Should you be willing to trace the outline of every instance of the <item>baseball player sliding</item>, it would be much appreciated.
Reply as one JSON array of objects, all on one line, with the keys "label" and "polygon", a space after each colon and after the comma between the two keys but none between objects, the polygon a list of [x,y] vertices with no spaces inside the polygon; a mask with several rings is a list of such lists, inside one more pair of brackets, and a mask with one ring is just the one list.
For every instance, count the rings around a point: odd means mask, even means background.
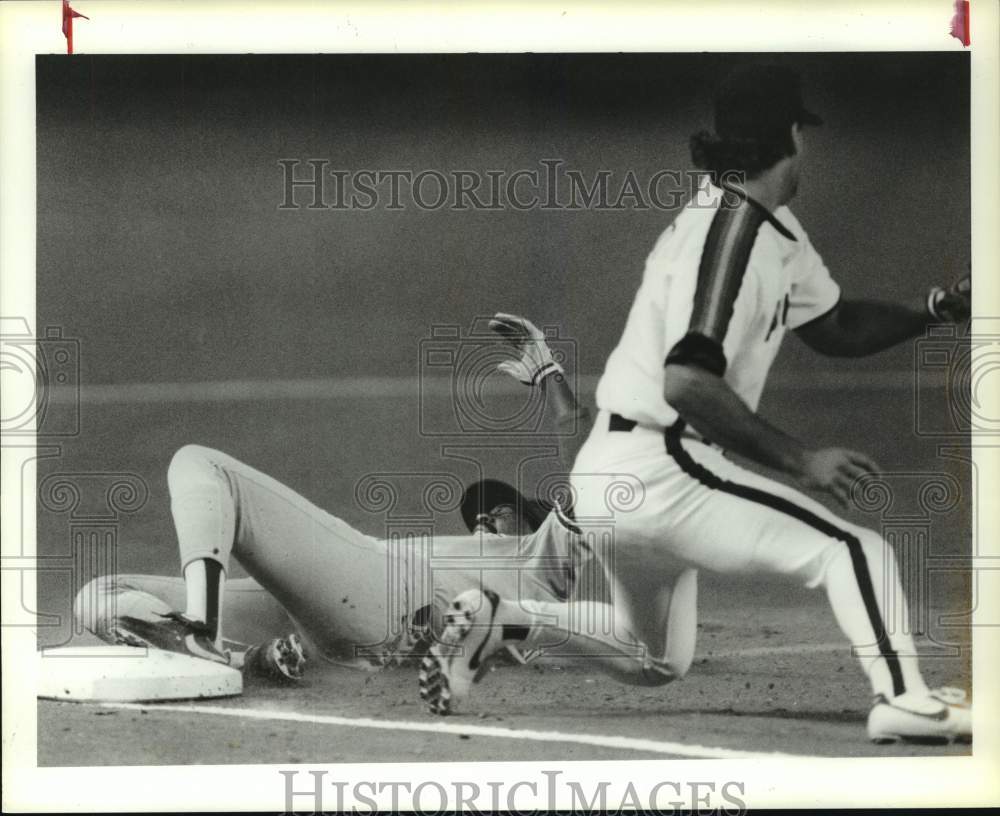
[{"label": "baseball player sliding", "polygon": [[[599,666],[626,683],[662,685],[687,671],[693,653],[695,618],[678,616],[684,636],[650,651],[630,628],[627,609],[612,615],[609,604],[616,596],[614,582],[600,557],[574,523],[556,507],[523,498],[513,487],[489,478],[466,487],[459,506],[469,535],[435,536],[433,542],[383,540],[362,533],[265,474],[217,450],[190,444],[176,452],[168,468],[168,487],[183,577],[144,575],[101,576],[82,589],[73,612],[89,631],[109,642],[166,649],[242,668],[245,675],[293,682],[302,679],[306,657],[359,668],[381,667],[424,654],[442,629],[455,595],[471,589],[493,597],[518,598],[519,604],[496,635],[523,662],[522,650],[544,649],[594,658]],[[494,326],[520,350],[504,367],[504,372],[530,382],[559,371],[544,345],[529,341],[535,326],[503,315]],[[448,713],[454,693],[463,694],[482,665],[468,661],[466,674],[446,684],[434,658],[421,668],[421,695],[433,712]],[[558,417],[585,416],[563,378],[548,377],[542,386]],[[226,580],[232,558],[244,567],[250,578]],[[614,619],[621,624],[616,632],[600,624]]]},{"label": "baseball player sliding", "polygon": [[[573,468],[575,520],[581,525],[610,513],[599,475],[630,474],[645,488],[642,504],[615,518],[614,575],[627,596],[632,590],[628,576],[682,574],[669,564],[728,573],[775,573],[826,592],[838,624],[857,652],[875,695],[866,730],[872,740],[971,739],[971,711],[960,689],[928,689],[920,673],[911,636],[885,623],[907,619],[892,549],[877,532],[850,524],[798,490],[735,465],[724,453],[729,450],[792,477],[805,487],[824,491],[846,506],[853,481],[877,467],[866,454],[842,448],[812,449],[755,414],[765,379],[788,327],[820,354],[855,358],[871,354],[923,334],[928,324],[968,320],[972,293],[968,277],[948,290],[936,286],[918,306],[845,298],[787,204],[795,196],[806,151],[806,128],[822,121],[803,106],[798,76],[781,66],[756,66],[734,73],[715,97],[714,133],[700,132],[691,139],[693,158],[720,183],[706,183],[655,243],[620,342],[611,355],[597,389],[598,416]],[[458,675],[463,689],[471,655],[477,661],[505,641],[494,622],[513,616],[511,599],[474,590],[458,596],[441,639],[466,657],[446,657],[448,645],[431,649],[447,676]],[[692,572],[692,590],[672,597],[671,624],[695,615]],[[644,602],[637,607],[654,616],[656,604]]]}]

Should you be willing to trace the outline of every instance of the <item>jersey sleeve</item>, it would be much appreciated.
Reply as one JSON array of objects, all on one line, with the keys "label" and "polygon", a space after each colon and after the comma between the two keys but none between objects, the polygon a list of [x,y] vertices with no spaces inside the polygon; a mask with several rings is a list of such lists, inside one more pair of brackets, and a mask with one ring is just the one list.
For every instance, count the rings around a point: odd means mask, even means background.
[{"label": "jersey sleeve", "polygon": [[792,277],[787,320],[787,324],[790,329],[797,329],[829,313],[840,302],[841,292],[839,285],[834,281],[821,257],[803,231],[799,237],[799,249],[793,262]]},{"label": "jersey sleeve", "polygon": [[532,535],[521,542],[521,553],[530,557],[529,570],[537,580],[548,588],[557,599],[565,600],[572,591],[580,564],[592,557],[592,552],[585,539],[580,528],[557,505]]},{"label": "jersey sleeve", "polygon": [[760,316],[760,291],[758,271],[752,262],[745,272],[740,290],[734,303],[732,312],[722,344],[723,351],[727,366],[733,361],[741,348],[745,347],[752,332],[754,323]]},{"label": "jersey sleeve", "polygon": [[749,260],[760,228],[769,218],[763,207],[744,200],[740,206],[721,208],[715,213],[703,246],[693,291],[671,293],[668,302],[687,313],[686,330],[677,338],[681,314],[668,315],[668,335],[672,335],[665,364],[694,364],[721,377],[750,328],[756,311],[756,292]]}]

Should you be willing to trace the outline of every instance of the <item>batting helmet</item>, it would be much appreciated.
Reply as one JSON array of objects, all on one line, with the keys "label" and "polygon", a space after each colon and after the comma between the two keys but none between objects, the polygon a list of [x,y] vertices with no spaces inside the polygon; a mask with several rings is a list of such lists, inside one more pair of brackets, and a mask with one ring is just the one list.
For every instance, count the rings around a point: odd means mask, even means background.
[{"label": "batting helmet", "polygon": [[511,505],[528,523],[533,533],[538,528],[553,508],[549,503],[525,498],[518,490],[503,481],[492,479],[484,479],[470,484],[465,488],[460,506],[460,510],[465,524],[471,532],[475,527],[477,516],[488,513],[494,508],[502,504]]}]

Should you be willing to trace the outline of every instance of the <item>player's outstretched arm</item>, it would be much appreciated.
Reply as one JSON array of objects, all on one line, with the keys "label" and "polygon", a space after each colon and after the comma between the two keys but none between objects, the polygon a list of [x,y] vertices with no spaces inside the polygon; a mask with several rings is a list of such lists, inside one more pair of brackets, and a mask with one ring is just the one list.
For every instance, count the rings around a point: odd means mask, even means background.
[{"label": "player's outstretched arm", "polygon": [[878,470],[877,466],[866,454],[841,448],[808,449],[800,442],[776,428],[753,412],[719,375],[692,363],[667,363],[663,397],[681,416],[700,433],[726,449],[764,465],[790,474],[806,487],[826,492],[844,506],[848,505],[851,485],[860,476]]},{"label": "player's outstretched arm", "polygon": [[943,323],[960,323],[969,319],[971,308],[971,281],[967,275],[947,289],[940,287],[933,287],[920,304],[913,306],[874,300],[845,300],[823,317],[795,330],[804,342],[816,351],[830,356],[861,357],[881,351],[906,340],[922,335],[928,325]]},{"label": "player's outstretched arm", "polygon": [[528,319],[517,315],[498,312],[490,322],[490,328],[512,346],[517,358],[499,363],[497,369],[528,386],[540,388],[547,403],[554,413],[560,441],[561,456],[567,469],[571,468],[579,448],[590,431],[590,411],[579,404],[562,367],[555,359],[545,339],[544,333]]}]

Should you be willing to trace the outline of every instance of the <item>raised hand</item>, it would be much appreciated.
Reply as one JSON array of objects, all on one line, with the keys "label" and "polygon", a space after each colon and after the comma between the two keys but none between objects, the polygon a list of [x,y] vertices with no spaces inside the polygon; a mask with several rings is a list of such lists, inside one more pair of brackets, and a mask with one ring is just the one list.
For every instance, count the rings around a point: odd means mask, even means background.
[{"label": "raised hand", "polygon": [[501,337],[514,348],[518,355],[517,359],[500,362],[497,369],[529,386],[537,385],[542,379],[551,374],[564,372],[563,368],[554,358],[542,331],[529,320],[520,316],[504,313],[497,313],[490,321],[489,328]]}]

